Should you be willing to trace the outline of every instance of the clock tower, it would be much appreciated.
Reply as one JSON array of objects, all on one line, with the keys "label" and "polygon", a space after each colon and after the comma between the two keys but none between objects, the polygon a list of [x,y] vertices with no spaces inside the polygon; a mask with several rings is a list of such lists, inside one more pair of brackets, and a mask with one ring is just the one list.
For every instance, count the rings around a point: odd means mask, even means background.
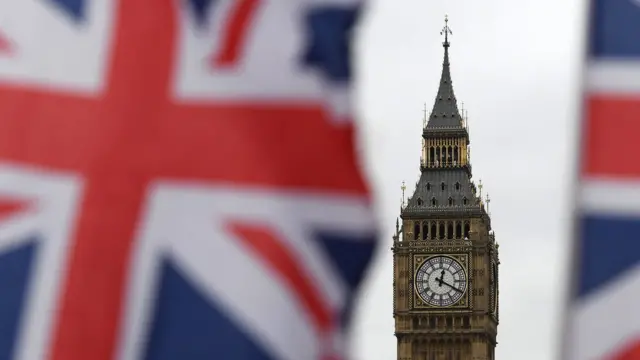
[{"label": "clock tower", "polygon": [[420,176],[411,195],[405,203],[404,194],[406,188],[403,184],[403,202],[392,249],[394,278],[393,285],[395,329],[398,360],[494,360],[498,321],[498,270],[499,266],[498,247],[491,225],[488,193],[483,200],[481,181],[476,185],[472,180],[469,134],[464,113],[459,111],[451,79],[449,57],[449,28],[445,18],[444,37],[444,59],[439,87],[431,113],[427,115],[426,108],[422,135],[423,143],[420,165]]}]

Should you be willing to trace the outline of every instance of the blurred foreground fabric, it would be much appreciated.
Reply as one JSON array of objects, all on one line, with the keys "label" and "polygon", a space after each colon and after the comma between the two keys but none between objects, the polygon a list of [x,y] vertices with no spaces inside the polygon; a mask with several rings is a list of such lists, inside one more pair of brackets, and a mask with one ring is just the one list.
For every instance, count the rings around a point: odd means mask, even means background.
[{"label": "blurred foreground fabric", "polygon": [[576,194],[575,225],[575,241],[571,253],[574,258],[571,272],[572,284],[569,305],[566,311],[567,320],[562,358],[568,360],[589,360],[593,359],[630,360],[640,359],[640,162],[640,47],[640,2],[633,0],[591,0],[588,28],[586,63],[584,70],[584,95],[579,175]]},{"label": "blurred foreground fabric", "polygon": [[115,359],[345,360],[346,338],[354,292],[363,277],[375,246],[376,230],[367,187],[358,166],[351,109],[350,39],[360,11],[359,0],[268,1],[254,0],[23,0],[0,2],[0,335],[0,359],[108,360]]}]

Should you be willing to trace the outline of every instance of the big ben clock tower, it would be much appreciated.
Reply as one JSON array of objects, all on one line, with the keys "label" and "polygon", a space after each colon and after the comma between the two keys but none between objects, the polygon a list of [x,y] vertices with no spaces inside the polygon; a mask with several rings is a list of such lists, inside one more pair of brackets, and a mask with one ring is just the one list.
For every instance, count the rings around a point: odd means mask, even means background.
[{"label": "big ben clock tower", "polygon": [[402,206],[400,216],[402,223],[397,223],[393,246],[394,268],[394,313],[398,360],[494,360],[498,320],[498,245],[495,240],[488,211],[489,197],[482,198],[482,184],[474,185],[469,153],[469,135],[465,120],[458,108],[451,79],[449,57],[449,28],[445,18],[444,37],[444,59],[439,87],[433,108],[429,115],[425,114],[425,123],[422,134],[423,146],[420,164],[421,174],[413,193]]}]

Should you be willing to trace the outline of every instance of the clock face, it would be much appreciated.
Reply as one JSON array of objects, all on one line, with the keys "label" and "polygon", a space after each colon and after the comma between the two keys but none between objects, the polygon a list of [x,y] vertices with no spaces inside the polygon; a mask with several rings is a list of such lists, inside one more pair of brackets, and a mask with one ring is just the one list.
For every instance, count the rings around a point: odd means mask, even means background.
[{"label": "clock face", "polygon": [[443,307],[450,306],[457,303],[465,294],[467,287],[467,279],[465,271],[461,264],[453,258],[446,256],[434,256],[425,261],[420,267],[416,273],[415,282],[416,291],[425,303],[434,306]]}]

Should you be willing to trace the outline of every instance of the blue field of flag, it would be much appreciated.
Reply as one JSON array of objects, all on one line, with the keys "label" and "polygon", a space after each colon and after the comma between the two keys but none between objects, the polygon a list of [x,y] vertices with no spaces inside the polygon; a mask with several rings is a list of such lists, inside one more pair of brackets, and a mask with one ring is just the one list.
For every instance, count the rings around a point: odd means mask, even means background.
[{"label": "blue field of flag", "polygon": [[591,11],[591,34],[589,44],[589,55],[595,57],[617,57],[621,58],[632,57],[636,57],[640,58],[640,0],[593,0]]}]

